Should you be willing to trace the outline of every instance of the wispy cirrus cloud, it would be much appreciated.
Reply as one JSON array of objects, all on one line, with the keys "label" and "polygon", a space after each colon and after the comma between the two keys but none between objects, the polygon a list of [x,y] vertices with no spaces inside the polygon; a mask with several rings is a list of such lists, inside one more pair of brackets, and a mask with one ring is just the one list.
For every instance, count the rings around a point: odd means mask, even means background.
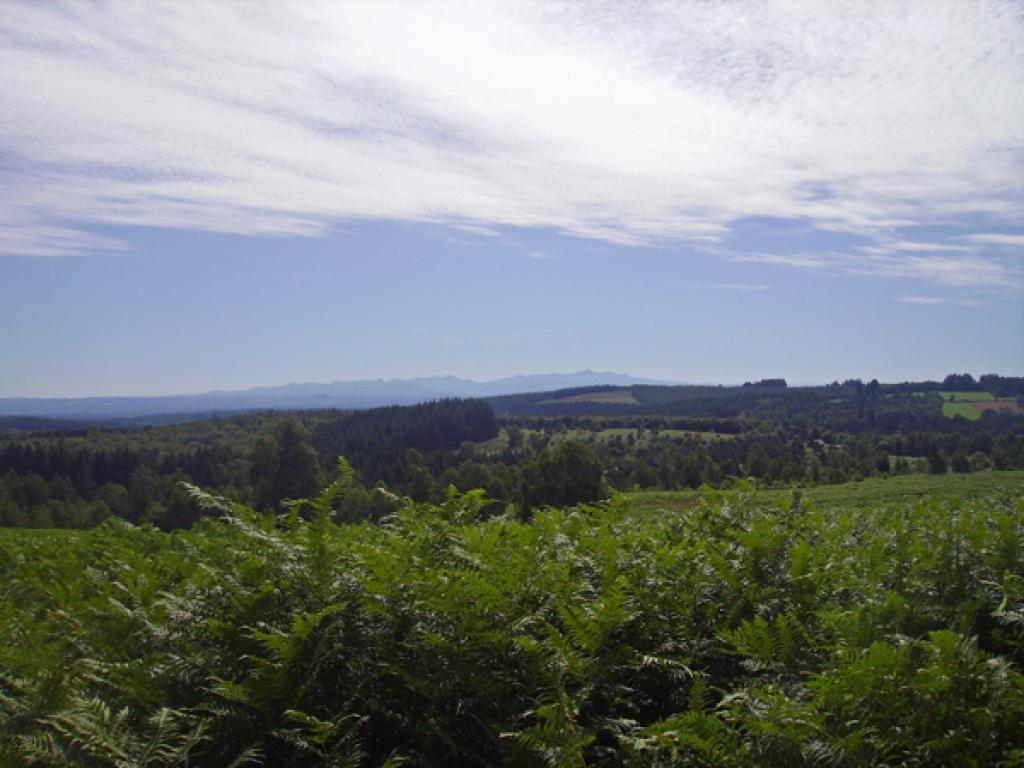
[{"label": "wispy cirrus cloud", "polygon": [[[744,253],[736,258],[804,269],[829,267],[965,286],[1005,280],[1009,267],[982,249],[1019,244],[1020,236],[993,231],[1019,222],[1024,184],[1024,11],[1010,0],[925,0],[898,5],[833,2],[827,14],[811,3],[356,3],[248,4],[136,3],[8,3],[0,20],[0,194],[19,207],[0,206],[0,252],[32,255],[86,252],[118,245],[89,231],[96,225],[135,225],[256,234],[318,236],[343,219],[448,223],[485,236],[506,227],[541,227],[627,246],[677,240],[716,242],[742,217],[798,218],[823,231],[856,233],[876,241],[878,250],[819,255]],[[897,235],[902,227],[967,217],[989,225],[957,243],[917,243]]]},{"label": "wispy cirrus cloud", "polygon": [[796,250],[780,253],[737,253],[718,248],[708,249],[735,262],[752,263],[832,274],[841,274],[940,285],[944,287],[985,292],[986,299],[996,296],[1019,296],[1024,290],[1024,262],[995,253],[987,253],[978,245],[966,246],[954,244],[910,242],[901,241],[890,243],[881,238],[875,246],[854,246],[847,250],[827,250],[808,252]]},{"label": "wispy cirrus cloud", "polygon": [[74,226],[66,226],[59,222],[52,222],[38,215],[12,215],[9,210],[5,216],[4,206],[0,206],[0,253],[28,256],[70,256],[124,250],[127,244],[114,238],[103,237]]},{"label": "wispy cirrus cloud", "polygon": [[860,250],[873,254],[890,254],[896,252],[915,252],[919,253],[942,252],[974,252],[978,248],[967,245],[941,242],[893,241],[874,246],[862,246]]},{"label": "wispy cirrus cloud", "polygon": [[896,242],[859,248],[864,258],[839,259],[839,267],[852,274],[932,282],[952,287],[974,289],[999,289],[1003,291],[1018,292],[1024,289],[1024,263],[1017,260],[1006,259],[997,254],[987,253],[980,247],[943,243]]},{"label": "wispy cirrus cloud", "polygon": [[929,254],[908,256],[897,258],[875,258],[867,263],[849,266],[848,271],[861,274],[883,277],[908,278],[927,278],[946,285],[962,287],[986,287],[1004,285],[1020,286],[1020,270],[1015,271],[1004,265],[982,257],[967,258]]},{"label": "wispy cirrus cloud", "polygon": [[1024,249],[1024,234],[988,233],[975,233],[964,237],[964,239],[975,243],[979,243],[987,245],[1004,246]]},{"label": "wispy cirrus cloud", "polygon": [[822,269],[829,266],[836,260],[826,255],[803,253],[743,253],[730,255],[731,260],[741,262],[756,263],[805,269]]}]

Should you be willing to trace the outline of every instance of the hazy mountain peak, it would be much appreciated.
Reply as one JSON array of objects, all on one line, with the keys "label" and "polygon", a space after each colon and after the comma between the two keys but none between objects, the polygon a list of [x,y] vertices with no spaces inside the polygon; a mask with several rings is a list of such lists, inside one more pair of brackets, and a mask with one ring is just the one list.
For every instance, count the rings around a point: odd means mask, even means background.
[{"label": "hazy mountain peak", "polygon": [[0,416],[29,416],[86,419],[115,419],[157,415],[222,412],[253,410],[288,410],[322,408],[364,408],[395,404],[407,404],[446,397],[481,397],[542,391],[604,384],[621,386],[662,383],[613,372],[597,372],[588,369],[571,373],[522,374],[486,381],[460,378],[450,374],[403,379],[339,380],[328,383],[296,382],[275,386],[264,386],[238,391],[220,391],[192,394],[149,397],[31,398],[0,398]]}]

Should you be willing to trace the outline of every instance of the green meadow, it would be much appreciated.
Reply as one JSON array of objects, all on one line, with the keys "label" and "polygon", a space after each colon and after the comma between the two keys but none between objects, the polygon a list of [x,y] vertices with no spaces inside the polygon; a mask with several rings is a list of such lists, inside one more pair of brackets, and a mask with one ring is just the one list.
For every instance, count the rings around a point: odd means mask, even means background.
[{"label": "green meadow", "polygon": [[[981,418],[981,411],[969,402],[952,402],[947,400],[943,402],[942,409],[943,415],[947,417],[952,418],[959,416],[972,421],[977,420]],[[979,400],[974,402],[984,402]]]},{"label": "green meadow", "polygon": [[1016,399],[1011,397],[997,398],[990,392],[940,392],[942,399],[942,414],[951,418],[958,416],[974,421],[982,417],[982,409],[974,406],[973,403],[991,403],[995,402],[1006,403],[1008,408],[1016,410]]},{"label": "green meadow", "polygon": [[[913,474],[884,477],[871,477],[860,481],[831,485],[818,485],[798,489],[803,503],[824,506],[848,507],[884,503],[901,503],[924,497],[941,500],[966,499],[988,496],[1024,499],[1024,471],[989,471],[964,474],[948,473],[941,475]],[[634,510],[639,513],[654,513],[686,507],[695,503],[707,492],[699,490],[678,491],[642,491],[626,494]],[[793,489],[758,489],[755,482],[743,486],[742,494],[751,503],[771,506],[793,498]]]}]

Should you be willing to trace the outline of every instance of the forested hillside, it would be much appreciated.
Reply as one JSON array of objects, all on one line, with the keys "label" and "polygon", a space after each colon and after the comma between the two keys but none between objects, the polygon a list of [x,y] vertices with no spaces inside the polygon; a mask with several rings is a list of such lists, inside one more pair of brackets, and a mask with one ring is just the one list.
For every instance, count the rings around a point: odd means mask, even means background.
[{"label": "forested hillside", "polygon": [[[973,419],[944,415],[944,409],[974,408],[979,397],[995,395],[955,374],[946,381],[907,386],[852,382],[816,388],[788,388],[774,381],[733,388],[685,387],[590,388],[491,400],[446,400],[413,406],[354,411],[312,411],[295,414],[261,413],[158,427],[11,431],[0,443],[0,526],[88,528],[112,515],[133,522],[151,522],[166,530],[192,525],[203,513],[182,490],[180,482],[192,482],[263,511],[277,511],[282,500],[311,494],[334,478],[335,459],[343,454],[356,472],[340,516],[346,520],[379,519],[394,506],[373,489],[380,485],[417,501],[440,503],[452,485],[462,492],[481,487],[498,503],[528,507],[595,500],[613,489],[677,490],[704,486],[727,488],[744,479],[756,479],[763,487],[839,483],[875,476],[957,473],[1024,468],[1024,416],[1010,408],[986,409]],[[570,485],[566,475],[599,474],[568,497],[556,487]],[[1013,387],[1016,380],[982,376],[989,388]],[[627,393],[637,404],[614,403]],[[970,391],[942,388],[973,385]]]},{"label": "forested hillside", "polygon": [[581,415],[682,417],[709,419],[740,419],[768,421],[802,427],[849,432],[872,430],[894,432],[941,430],[944,425],[942,392],[982,391],[991,393],[994,398],[1006,398],[1009,412],[1019,413],[1018,399],[1024,399],[1024,385],[1021,378],[987,374],[976,380],[969,374],[951,374],[942,382],[913,382],[890,384],[853,379],[820,387],[788,387],[783,379],[767,380],[739,387],[711,386],[663,386],[593,387],[489,398],[498,416],[577,416]]}]

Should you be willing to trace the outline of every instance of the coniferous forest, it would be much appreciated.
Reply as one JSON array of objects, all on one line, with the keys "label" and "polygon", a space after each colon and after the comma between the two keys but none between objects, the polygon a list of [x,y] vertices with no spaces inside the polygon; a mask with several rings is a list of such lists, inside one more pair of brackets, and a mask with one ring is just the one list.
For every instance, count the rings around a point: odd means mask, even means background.
[{"label": "coniferous forest", "polygon": [[[55,429],[34,422],[31,429],[12,429],[0,441],[0,526],[89,528],[111,516],[168,530],[191,525],[204,514],[181,488],[186,481],[266,512],[276,512],[282,500],[313,495],[334,479],[336,457],[345,455],[356,474],[337,515],[346,520],[380,519],[394,505],[374,489],[380,486],[418,501],[441,503],[452,485],[461,491],[483,488],[498,505],[514,504],[521,508],[591,501],[606,497],[610,489],[674,491],[704,487],[729,488],[741,479],[755,479],[762,488],[838,484],[873,477],[1024,469],[1024,418],[1015,399],[1022,390],[1021,380],[986,375],[977,381],[965,374],[975,388],[984,386],[1010,408],[984,411],[977,419],[945,416],[941,387],[966,387],[959,374],[940,382],[892,385],[851,381],[811,389],[772,386],[592,388],[534,395],[458,400],[357,411],[266,412],[193,420],[174,425],[133,427],[92,425]],[[635,399],[634,404],[607,402],[608,393]]]}]

